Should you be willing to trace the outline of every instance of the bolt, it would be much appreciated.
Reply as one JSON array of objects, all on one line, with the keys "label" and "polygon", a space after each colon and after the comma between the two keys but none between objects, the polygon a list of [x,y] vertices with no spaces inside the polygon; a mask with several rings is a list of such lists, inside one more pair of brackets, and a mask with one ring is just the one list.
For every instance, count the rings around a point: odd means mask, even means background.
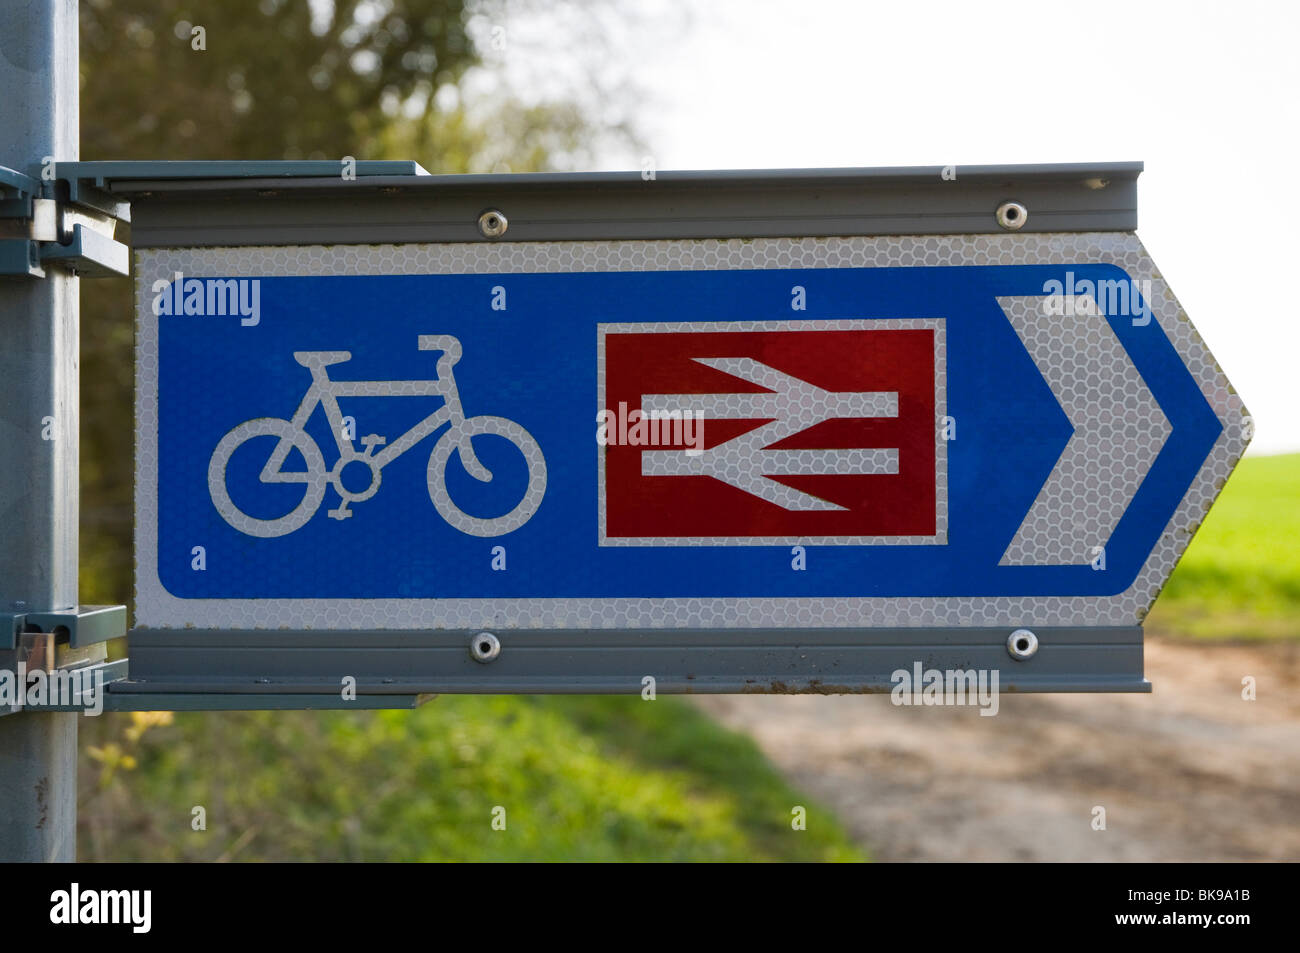
[{"label": "bolt", "polygon": [[1005,230],[1014,231],[1023,227],[1028,217],[1028,212],[1025,206],[1018,202],[1008,201],[1000,205],[996,212],[996,219],[999,225]]},{"label": "bolt", "polygon": [[1029,629],[1022,628],[1013,631],[1007,640],[1007,648],[1010,655],[1020,661],[1025,661],[1034,656],[1038,650],[1039,642],[1035,634]]},{"label": "bolt", "polygon": [[481,214],[478,220],[479,229],[482,235],[487,238],[498,238],[505,234],[508,227],[508,220],[502,212],[496,209],[489,209]]},{"label": "bolt", "polygon": [[481,632],[472,637],[470,645],[471,656],[477,661],[485,664],[497,659],[501,651],[501,643],[495,635],[489,632]]}]

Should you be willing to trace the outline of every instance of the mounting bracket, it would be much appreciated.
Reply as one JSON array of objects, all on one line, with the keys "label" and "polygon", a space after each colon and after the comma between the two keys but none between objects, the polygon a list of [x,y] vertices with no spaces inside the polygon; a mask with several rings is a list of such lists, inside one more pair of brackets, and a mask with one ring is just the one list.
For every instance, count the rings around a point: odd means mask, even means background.
[{"label": "mounting bracket", "polygon": [[113,238],[117,222],[130,222],[130,204],[76,179],[44,181],[0,165],[0,277],[44,278],[44,264],[56,265],[82,277],[126,276],[129,272],[129,248]]},{"label": "mounting bracket", "polygon": [[54,634],[60,642],[66,633],[69,648],[82,648],[114,639],[126,635],[126,607],[122,605],[80,606],[50,611],[11,613],[0,613],[0,651],[17,649],[21,635],[36,632]]}]

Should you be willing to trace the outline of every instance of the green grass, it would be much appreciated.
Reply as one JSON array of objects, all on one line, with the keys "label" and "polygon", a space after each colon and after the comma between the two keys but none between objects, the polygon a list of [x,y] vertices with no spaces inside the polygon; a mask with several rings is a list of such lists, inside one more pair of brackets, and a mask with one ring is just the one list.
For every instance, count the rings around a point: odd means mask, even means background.
[{"label": "green grass", "polygon": [[[80,849],[82,860],[445,860],[838,861],[863,859],[833,817],[783,782],[750,740],[724,729],[679,700],[629,698],[444,696],[413,712],[178,713],[173,724],[146,729],[138,740],[139,718],[119,714],[83,721],[83,750],[95,746],[99,757],[83,756]],[[207,831],[191,830],[192,807],[202,805],[207,811]],[[807,807],[807,830],[792,830],[792,807]],[[506,831],[492,830],[493,807],[505,807]],[[134,757],[136,767],[105,767]]]},{"label": "green grass", "polygon": [[1233,473],[1145,622],[1149,631],[1170,635],[1217,639],[1300,639],[1300,453],[1275,456],[1245,458]]}]

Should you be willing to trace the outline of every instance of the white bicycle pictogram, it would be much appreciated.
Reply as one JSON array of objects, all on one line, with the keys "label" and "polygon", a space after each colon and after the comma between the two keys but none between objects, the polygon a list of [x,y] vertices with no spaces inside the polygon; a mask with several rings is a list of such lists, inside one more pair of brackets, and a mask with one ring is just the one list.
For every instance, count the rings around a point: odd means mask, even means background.
[{"label": "white bicycle pictogram", "polygon": [[[349,506],[372,498],[379,490],[383,467],[447,424],[433,445],[427,468],[427,488],[434,508],[445,521],[461,532],[478,537],[500,536],[524,525],[538,509],[546,490],[546,465],[538,442],[517,422],[494,416],[465,417],[452,370],[462,355],[459,339],[449,335],[418,335],[419,350],[443,352],[436,362],[436,380],[332,381],[326,368],[352,359],[349,351],[295,351],[294,360],[311,371],[312,382],[292,419],[254,418],[235,427],[218,442],[208,466],[208,486],[214,506],[230,526],[247,535],[266,538],[284,536],[300,528],[316,514],[330,485],[340,495],[340,505],[326,512],[338,521],[353,516]],[[447,468],[453,452],[458,450],[461,464],[472,477],[483,483],[492,481],[492,472],[478,460],[472,446],[473,436],[496,435],[509,441],[524,456],[529,479],[521,500],[506,514],[490,518],[474,517],[455,505],[447,489]],[[273,520],[254,517],[237,508],[227,488],[227,468],[235,451],[249,439],[273,436],[278,440],[258,479],[265,484],[304,484],[303,500],[289,513]],[[356,451],[337,400],[341,397],[438,396],[444,404],[389,444],[384,436],[369,434],[360,439],[364,450]],[[327,471],[319,445],[304,429],[318,405],[324,409],[339,450],[339,460]],[[343,481],[342,472],[353,463],[369,469],[369,483],[361,490],[350,490]],[[283,471],[290,450],[297,449],[305,461],[306,470]]]}]

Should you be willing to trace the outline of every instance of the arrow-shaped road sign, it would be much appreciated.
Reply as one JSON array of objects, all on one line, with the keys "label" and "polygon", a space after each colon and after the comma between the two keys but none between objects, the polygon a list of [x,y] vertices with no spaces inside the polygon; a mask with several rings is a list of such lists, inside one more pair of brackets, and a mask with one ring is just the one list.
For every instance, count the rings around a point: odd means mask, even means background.
[{"label": "arrow-shaped road sign", "polygon": [[[144,175],[133,217],[139,301],[137,544],[139,622],[158,634],[154,656],[133,647],[132,676],[192,669],[175,686],[210,681],[214,656],[191,645],[230,646],[217,668],[237,682],[267,644],[306,649],[321,679],[388,656],[411,690],[638,690],[648,675],[664,690],[888,690],[890,673],[918,660],[1004,670],[1002,684],[1023,689],[1143,690],[1140,624],[1250,438],[1245,410],[1134,233],[1135,166],[959,171],[955,180],[935,170],[659,176],[656,181],[386,178],[380,183],[217,181],[190,207],[186,184]],[[502,642],[501,662],[444,650],[485,630]],[[318,642],[320,631],[372,630],[358,659]],[[994,216],[1010,203],[1029,215]],[[479,231],[488,208],[496,231]]]}]

